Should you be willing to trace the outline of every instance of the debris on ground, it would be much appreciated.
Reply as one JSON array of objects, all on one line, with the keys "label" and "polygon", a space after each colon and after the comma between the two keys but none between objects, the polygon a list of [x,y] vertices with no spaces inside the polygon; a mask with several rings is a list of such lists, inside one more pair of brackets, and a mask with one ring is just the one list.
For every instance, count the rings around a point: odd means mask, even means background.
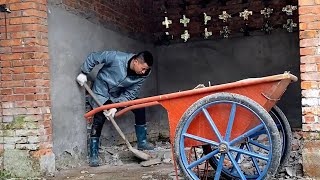
[{"label": "debris on ground", "polygon": [[[155,150],[145,152],[151,155],[152,159],[148,161],[142,161],[133,156],[133,154],[129,151],[125,145],[121,146],[103,147],[100,148],[100,154],[101,166],[94,168],[86,166],[87,167],[81,167],[76,169],[64,170],[56,174],[55,177],[50,177],[46,180],[56,180],[66,179],[70,180],[83,179],[93,179],[98,180],[102,179],[133,180],[176,180],[176,174],[173,162],[171,147],[170,143],[166,142],[156,142]],[[279,171],[275,178],[276,180],[312,180],[312,178],[304,177],[302,166],[302,137],[298,131],[293,132],[292,150],[288,164],[283,169]],[[248,171],[252,170],[252,167],[248,166],[243,162],[243,167],[246,167]],[[178,179],[184,179],[178,170]]]}]

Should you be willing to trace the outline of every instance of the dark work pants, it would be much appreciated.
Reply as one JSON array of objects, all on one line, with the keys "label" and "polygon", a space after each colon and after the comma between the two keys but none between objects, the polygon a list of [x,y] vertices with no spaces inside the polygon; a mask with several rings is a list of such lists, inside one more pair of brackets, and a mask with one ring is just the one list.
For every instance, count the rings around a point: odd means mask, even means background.
[{"label": "dark work pants", "polygon": [[[91,137],[100,137],[103,126],[105,122],[106,118],[103,113],[103,111],[100,112],[95,114],[93,120],[93,122],[91,130]],[[145,108],[141,108],[137,109],[133,109],[132,112],[134,113],[135,117],[135,124],[138,125],[142,125],[146,124]],[[111,102],[111,101],[107,101],[104,105],[112,103]]]}]

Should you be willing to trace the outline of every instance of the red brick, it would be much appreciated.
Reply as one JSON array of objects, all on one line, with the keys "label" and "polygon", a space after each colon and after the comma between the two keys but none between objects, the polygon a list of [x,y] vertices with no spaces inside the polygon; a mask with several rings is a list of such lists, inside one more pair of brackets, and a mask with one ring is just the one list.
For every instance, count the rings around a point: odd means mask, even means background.
[{"label": "red brick", "polygon": [[10,95],[6,96],[3,96],[2,99],[3,102],[8,102],[17,101],[21,101],[25,100],[25,96],[23,95]]},{"label": "red brick", "polygon": [[10,11],[12,12],[7,14],[7,18],[20,17],[21,17],[22,13],[22,11],[20,10],[16,10],[18,11]]},{"label": "red brick", "polygon": [[300,31],[300,39],[306,39],[315,38],[317,35],[317,31],[315,30],[311,30],[307,31]]},{"label": "red brick", "polygon": [[315,55],[316,49],[315,47],[308,47],[304,48],[300,48],[300,54],[301,56],[306,55]]},{"label": "red brick", "polygon": [[34,38],[38,36],[37,32],[33,31],[24,31],[20,32],[17,32],[11,33],[11,38],[15,39],[16,38],[29,38],[34,37]]},{"label": "red brick", "polygon": [[19,101],[15,102],[15,107],[19,108],[20,107],[33,107],[33,102],[31,101]]},{"label": "red brick", "polygon": [[10,74],[3,74],[0,76],[2,81],[8,81],[12,80],[12,75]]},{"label": "red brick", "polygon": [[303,116],[304,122],[302,123],[313,124],[311,123],[316,123],[316,120],[314,115],[310,114],[306,115]]},{"label": "red brick", "polygon": [[315,4],[315,1],[313,0],[298,0],[299,6],[313,5]]},{"label": "red brick", "polygon": [[36,9],[37,8],[37,4],[34,2],[22,2],[20,3],[15,3],[10,5],[9,9],[13,11],[16,10],[32,9]]},{"label": "red brick", "polygon": [[20,17],[16,17],[18,18],[10,18],[9,23],[14,25],[17,24],[22,24],[22,18]]},{"label": "red brick", "polygon": [[315,47],[319,45],[319,41],[320,41],[318,38],[314,38],[312,39],[304,39],[300,40],[300,47]]},{"label": "red brick", "polygon": [[4,27],[0,27],[0,33],[6,33],[6,32],[8,33],[13,32],[17,32],[22,31],[22,25],[7,25],[6,27],[2,26]]},{"label": "red brick", "polygon": [[27,1],[40,3],[46,5],[47,4],[47,0],[23,0],[27,2],[29,2]]},{"label": "red brick", "polygon": [[1,89],[0,92],[1,95],[12,95],[12,89]]},{"label": "red brick", "polygon": [[1,86],[4,87],[23,87],[24,86],[24,82],[22,81],[2,81],[2,82]]},{"label": "red brick", "polygon": [[1,61],[0,64],[1,66],[0,67],[7,68],[7,67],[11,67],[12,65],[11,61]]},{"label": "red brick", "polygon": [[315,81],[302,81],[301,84],[301,89],[317,89],[318,87],[318,83]]},{"label": "red brick", "polygon": [[313,14],[308,14],[304,15],[300,15],[299,18],[299,22],[311,22],[315,21],[315,15]]},{"label": "red brick", "polygon": [[13,80],[25,80],[25,74],[13,74],[13,76],[12,74]]},{"label": "red brick", "polygon": [[47,13],[43,11],[41,11],[34,9],[27,9],[29,10],[24,10],[22,13],[23,16],[34,16],[38,17],[47,18]]},{"label": "red brick", "polygon": [[44,50],[44,48],[40,46],[13,46],[12,48],[12,52],[19,52],[17,53],[24,52],[36,52],[40,51],[40,52]]},{"label": "red brick", "polygon": [[22,39],[10,39],[8,40],[1,40],[0,42],[0,46],[17,46],[22,45]]},{"label": "red brick", "polygon": [[35,31],[44,32],[48,32],[48,27],[46,25],[34,24],[24,24],[23,26],[23,30],[26,31]]},{"label": "red brick", "polygon": [[308,23],[307,24],[307,29],[310,30],[319,30],[320,28],[320,22],[310,22]]},{"label": "red brick", "polygon": [[15,68],[11,68],[13,69],[13,73],[18,74],[24,73],[24,67],[13,67]]},{"label": "red brick", "polygon": [[301,80],[312,81],[316,81],[320,80],[320,72],[309,72],[307,73],[301,73]]},{"label": "red brick", "polygon": [[25,24],[40,24],[47,25],[47,19],[42,18],[38,17],[21,17],[22,23]]},{"label": "red brick", "polygon": [[22,87],[20,88],[14,88],[14,93],[17,94],[25,94],[38,93],[40,91],[39,88],[31,87]]}]

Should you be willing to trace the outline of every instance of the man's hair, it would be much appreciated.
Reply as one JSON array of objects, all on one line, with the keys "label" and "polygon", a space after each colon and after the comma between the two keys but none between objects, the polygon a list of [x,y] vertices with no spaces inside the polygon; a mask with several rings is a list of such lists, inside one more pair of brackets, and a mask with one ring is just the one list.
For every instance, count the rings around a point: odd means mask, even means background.
[{"label": "man's hair", "polygon": [[153,55],[148,51],[141,51],[143,52],[139,52],[134,58],[137,58],[143,60],[150,68],[153,64]]}]

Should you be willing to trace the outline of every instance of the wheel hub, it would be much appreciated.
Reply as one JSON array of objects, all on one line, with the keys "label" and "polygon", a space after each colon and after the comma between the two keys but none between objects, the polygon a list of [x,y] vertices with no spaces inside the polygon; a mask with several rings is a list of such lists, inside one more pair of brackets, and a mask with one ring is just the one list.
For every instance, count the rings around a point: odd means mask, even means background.
[{"label": "wheel hub", "polygon": [[219,152],[222,153],[227,153],[228,151],[228,145],[224,143],[220,143],[222,144],[219,144]]}]

